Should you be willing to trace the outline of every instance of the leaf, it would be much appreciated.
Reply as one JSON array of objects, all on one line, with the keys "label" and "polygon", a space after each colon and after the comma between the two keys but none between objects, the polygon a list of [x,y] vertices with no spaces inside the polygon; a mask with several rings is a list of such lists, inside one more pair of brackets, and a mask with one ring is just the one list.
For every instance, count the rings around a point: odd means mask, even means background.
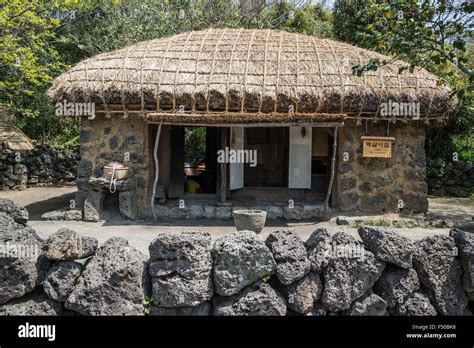
[{"label": "leaf", "polygon": [[384,16],[388,19],[390,19],[392,15],[392,12],[390,8],[389,10],[385,11]]}]

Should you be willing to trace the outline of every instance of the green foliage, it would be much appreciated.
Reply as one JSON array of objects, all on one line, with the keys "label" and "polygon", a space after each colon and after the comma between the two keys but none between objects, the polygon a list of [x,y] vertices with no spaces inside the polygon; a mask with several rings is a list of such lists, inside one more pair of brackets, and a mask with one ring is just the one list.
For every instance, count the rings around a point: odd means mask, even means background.
[{"label": "green foliage", "polygon": [[188,159],[194,164],[205,157],[206,133],[206,127],[185,127],[185,159],[188,160]]},{"label": "green foliage", "polygon": [[[472,2],[462,1],[452,3],[446,0],[420,0],[371,1],[359,0],[336,0],[334,11],[334,31],[337,38],[362,47],[373,49],[408,62],[399,72],[406,70],[412,71],[418,66],[423,67],[446,80],[461,104],[459,111],[443,125],[430,125],[427,129],[426,145],[427,157],[433,159],[440,158],[447,161],[452,161],[453,152],[459,153],[461,159],[472,162],[473,153],[472,144],[472,136],[474,127],[472,86],[473,78],[472,12],[474,7]],[[353,73],[360,76],[366,71],[374,71],[389,61],[372,60],[353,67]]]},{"label": "green foliage", "polygon": [[60,54],[53,44],[56,37],[54,30],[61,24],[56,14],[68,7],[72,2],[39,0],[0,0],[0,102],[5,107],[16,122],[28,135],[44,140],[50,130],[50,124],[45,116],[51,109],[44,96],[44,93],[54,77],[66,68],[60,58]]},{"label": "green foliage", "polygon": [[262,25],[256,27],[269,28],[275,28],[287,31],[305,34],[309,35],[313,35],[324,38],[331,38],[333,35],[332,15],[331,11],[321,4],[308,4],[303,7],[298,9],[292,4],[285,1],[280,1],[262,11],[264,20],[263,19]]},{"label": "green foliage", "polygon": [[144,315],[146,315],[146,316],[150,314],[150,308],[153,302],[153,299],[151,297],[145,296],[143,303],[144,309]]},{"label": "green foliage", "polygon": [[[353,19],[349,21],[349,25],[339,31],[347,35],[353,43],[388,54],[394,57],[407,60],[410,64],[400,69],[400,73],[407,69],[413,71],[415,67],[420,66],[432,70],[441,69],[447,66],[451,68],[444,72],[443,77],[448,78],[452,77],[457,78],[459,73],[466,77],[469,85],[462,88],[454,88],[458,97],[463,99],[472,87],[474,80],[474,73],[469,64],[469,53],[467,49],[467,43],[472,37],[472,13],[474,9],[474,4],[468,1],[453,2],[448,0],[398,0],[394,1],[372,1],[357,9],[348,9],[337,12],[345,15],[334,15],[337,19],[336,24],[344,25],[340,20],[353,14]],[[369,70],[377,70],[379,66],[388,62],[375,59],[367,63],[359,65],[354,68],[355,72],[359,74]],[[342,9],[350,0],[337,1],[336,9]],[[355,34],[347,34],[352,30]]]},{"label": "green foliage", "polygon": [[334,6],[333,11],[334,21],[333,19],[334,35],[338,40],[363,47],[363,43],[356,39],[356,35],[359,28],[364,27],[372,22],[372,18],[368,17],[365,9],[369,6],[372,1],[370,0],[336,0]]},{"label": "green foliage", "polygon": [[29,136],[42,142],[77,148],[80,123],[78,118],[60,118],[54,116],[52,106],[44,95],[54,78],[81,60],[94,55],[120,48],[141,41],[173,35],[187,31],[204,29],[210,27],[278,28],[284,30],[328,37],[332,36],[332,17],[330,11],[321,5],[307,5],[303,7],[283,1],[265,5],[264,1],[242,2],[241,6],[230,0],[196,1],[179,0],[0,0],[0,104],[8,109],[18,126]]}]

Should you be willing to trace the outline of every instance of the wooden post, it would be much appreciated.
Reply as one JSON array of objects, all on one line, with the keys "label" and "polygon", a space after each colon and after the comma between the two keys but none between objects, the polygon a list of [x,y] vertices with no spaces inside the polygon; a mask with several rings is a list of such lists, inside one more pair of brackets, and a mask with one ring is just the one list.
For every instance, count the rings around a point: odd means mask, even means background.
[{"label": "wooden post", "polygon": [[158,150],[160,135],[161,132],[162,122],[161,122],[158,127],[158,128],[155,140],[154,149],[154,153],[155,171],[155,175],[152,194],[151,201],[151,207],[153,216],[155,220],[157,219],[156,214],[154,207],[156,192],[156,188],[158,183],[159,177],[159,167],[158,154]]},{"label": "wooden post", "polygon": [[338,126],[337,125],[334,129],[333,146],[333,151],[331,161],[331,170],[327,193],[325,198],[324,205],[324,211],[326,214],[328,210],[329,200],[331,196],[332,188],[334,180],[335,172],[335,166],[337,147],[338,130]]},{"label": "wooden post", "polygon": [[[220,173],[221,171],[220,180],[220,202],[225,204],[226,200],[227,188],[227,164],[224,160],[220,165]],[[222,129],[221,127],[221,149],[224,150],[227,145],[227,128],[223,127]]]}]

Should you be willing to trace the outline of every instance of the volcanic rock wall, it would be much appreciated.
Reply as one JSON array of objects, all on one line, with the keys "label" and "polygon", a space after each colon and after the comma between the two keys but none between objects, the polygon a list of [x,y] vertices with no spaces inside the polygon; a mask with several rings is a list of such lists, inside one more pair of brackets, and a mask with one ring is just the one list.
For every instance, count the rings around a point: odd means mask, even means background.
[{"label": "volcanic rock wall", "polygon": [[451,163],[447,163],[441,160],[429,162],[427,173],[428,179],[429,194],[436,196],[468,197],[474,189],[474,165],[460,160]]},{"label": "volcanic rock wall", "polygon": [[71,184],[75,182],[77,167],[77,157],[74,152],[45,145],[39,145],[30,151],[15,151],[7,149],[0,149],[0,188],[5,190],[12,189],[25,189],[32,186],[47,186],[55,184]]},{"label": "volcanic rock wall", "polygon": [[359,229],[360,240],[341,232],[332,235],[324,229],[318,229],[305,241],[292,231],[286,230],[274,232],[263,241],[258,234],[248,231],[234,232],[218,239],[213,244],[210,233],[186,232],[177,234],[159,233],[149,247],[149,258],[120,238],[111,238],[99,247],[96,238],[87,238],[67,229],[60,229],[43,242],[27,224],[28,212],[7,199],[0,201],[0,315],[202,315],[395,315],[469,315],[468,301],[474,301],[474,235],[457,229],[451,229],[450,236],[436,235],[425,238],[415,243],[398,233],[378,228],[364,227]]}]

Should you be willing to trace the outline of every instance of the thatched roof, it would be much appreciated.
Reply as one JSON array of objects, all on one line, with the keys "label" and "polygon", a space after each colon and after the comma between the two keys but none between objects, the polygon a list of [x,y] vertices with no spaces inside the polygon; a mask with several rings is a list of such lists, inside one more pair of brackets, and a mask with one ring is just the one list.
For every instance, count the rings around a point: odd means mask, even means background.
[{"label": "thatched roof", "polygon": [[383,101],[420,102],[422,118],[445,114],[449,110],[448,88],[442,85],[440,78],[420,68],[413,73],[406,71],[398,75],[398,69],[408,63],[394,61],[375,72],[367,72],[361,77],[353,76],[351,68],[355,64],[366,63],[372,58],[391,59],[377,53],[343,43],[326,39],[274,30],[209,29],[180,34],[170,37],[143,42],[84,60],[56,79],[47,94],[52,101],[94,101],[108,113],[121,108],[128,109],[132,106],[139,110],[172,113],[178,111],[193,114],[202,112],[209,115],[213,112],[267,113],[274,115],[287,112],[320,114],[331,113],[342,113],[361,116],[377,112]]},{"label": "thatched roof", "polygon": [[16,127],[10,123],[5,121],[0,121],[0,148],[4,148],[12,150],[31,150],[35,147],[31,140],[20,130]]}]

